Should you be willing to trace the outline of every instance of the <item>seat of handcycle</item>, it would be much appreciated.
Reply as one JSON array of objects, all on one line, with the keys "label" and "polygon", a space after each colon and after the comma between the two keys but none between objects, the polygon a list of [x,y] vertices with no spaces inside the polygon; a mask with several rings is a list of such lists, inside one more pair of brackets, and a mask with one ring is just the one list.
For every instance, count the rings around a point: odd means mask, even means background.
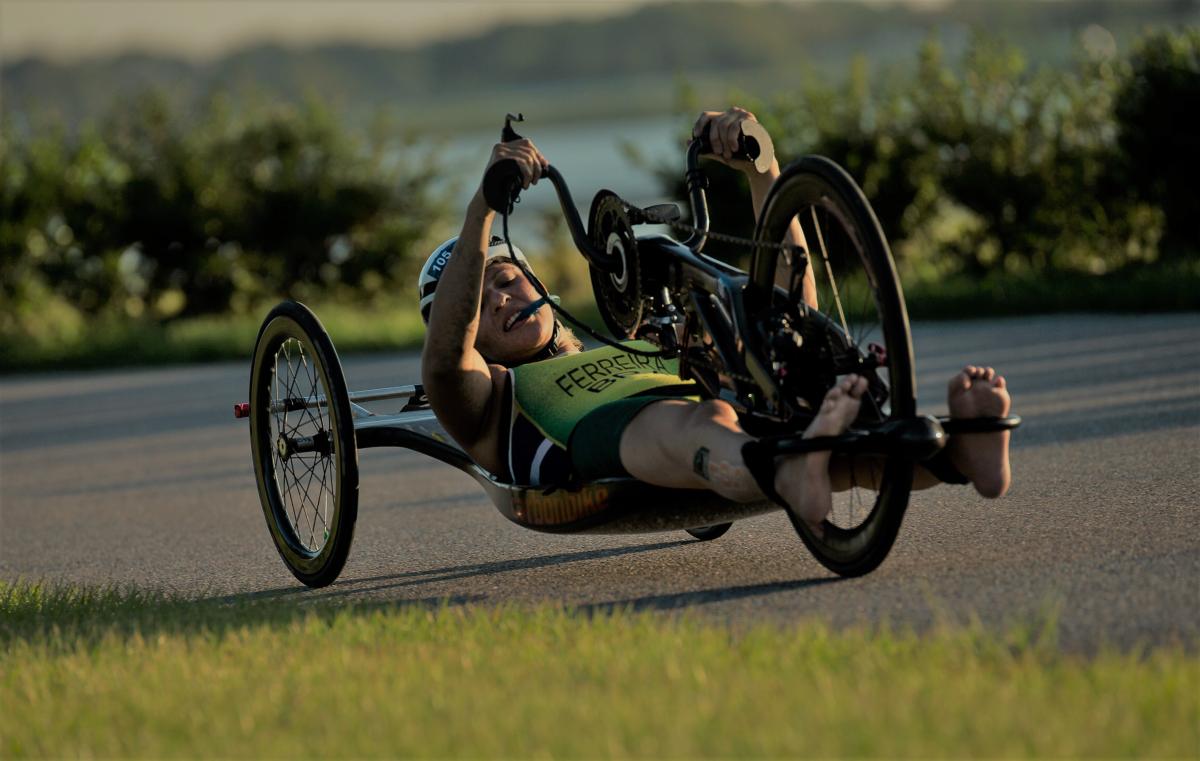
[{"label": "seat of handcycle", "polygon": [[530,485],[510,483],[480,467],[438,427],[432,413],[426,413],[369,422],[361,421],[356,425],[357,447],[399,446],[430,456],[463,471],[476,480],[502,515],[522,527],[546,533],[634,534],[693,529],[727,523],[780,509],[772,502],[739,503],[705,490],[675,489],[657,486],[632,478],[609,478],[560,486]]},{"label": "seat of handcycle", "polygon": [[533,486],[507,483],[479,469],[477,479],[502,515],[522,527],[549,533],[634,534],[692,529],[728,523],[779,509],[777,505],[768,501],[753,503],[734,502],[706,490],[674,489],[652,485],[633,478],[608,478],[561,487]]}]

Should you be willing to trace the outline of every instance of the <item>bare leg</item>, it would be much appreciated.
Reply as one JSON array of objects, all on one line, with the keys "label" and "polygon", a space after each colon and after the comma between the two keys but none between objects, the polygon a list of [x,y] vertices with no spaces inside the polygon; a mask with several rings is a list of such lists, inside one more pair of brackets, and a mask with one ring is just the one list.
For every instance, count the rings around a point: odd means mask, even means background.
[{"label": "bare leg", "polygon": [[727,498],[738,501],[757,501],[765,498],[741,459],[741,446],[752,439],[742,429],[733,408],[723,401],[708,400],[698,404],[683,400],[665,400],[648,405],[631,422],[622,435],[619,453],[622,464],[635,478],[653,484],[674,488],[709,489]]},{"label": "bare leg", "polygon": [[[750,502],[767,499],[743,462],[740,448],[752,438],[742,430],[732,406],[713,399],[698,404],[682,400],[667,400],[650,404],[635,417],[622,435],[619,452],[622,464],[636,479],[671,488],[709,489],[733,501]],[[881,465],[868,457],[839,457],[832,461],[829,451],[779,458],[774,486],[796,515],[819,535],[832,504],[831,492],[857,487],[877,488]],[[998,497],[1006,491],[1011,479],[1008,455],[1009,433],[955,435],[949,445],[950,459],[984,497]],[[951,414],[958,418],[1008,415],[1010,403],[1004,380],[990,368],[969,366],[950,380],[949,399]],[[865,379],[851,375],[831,389],[804,436],[835,436],[846,430],[857,415],[866,386]],[[918,465],[913,487],[925,489],[940,482]]]},{"label": "bare leg", "polygon": [[[712,399],[698,404],[685,401],[666,400],[648,405],[631,422],[622,435],[619,453],[622,464],[635,479],[672,488],[709,489],[731,500],[749,502],[767,499],[742,460],[741,447],[752,438],[742,430],[732,406]],[[818,527],[830,508],[829,452],[780,458],[775,487],[802,520]],[[856,376],[850,376],[829,392],[820,410],[805,433],[806,437],[836,435],[844,431],[857,414],[866,381]]]}]

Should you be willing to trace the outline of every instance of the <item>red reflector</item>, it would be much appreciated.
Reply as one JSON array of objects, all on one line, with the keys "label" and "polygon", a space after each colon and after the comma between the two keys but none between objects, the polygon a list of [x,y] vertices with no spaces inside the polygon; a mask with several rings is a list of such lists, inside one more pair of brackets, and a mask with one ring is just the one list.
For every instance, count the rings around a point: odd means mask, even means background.
[{"label": "red reflector", "polygon": [[234,405],[234,414],[235,418],[244,418],[249,416],[250,412],[250,407],[249,403],[239,403]]}]

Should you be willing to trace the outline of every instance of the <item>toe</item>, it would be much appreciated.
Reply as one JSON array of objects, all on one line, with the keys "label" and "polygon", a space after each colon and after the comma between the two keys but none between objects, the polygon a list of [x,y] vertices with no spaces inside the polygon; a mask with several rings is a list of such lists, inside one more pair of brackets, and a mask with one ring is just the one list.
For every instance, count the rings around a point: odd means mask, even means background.
[{"label": "toe", "polygon": [[965,371],[952,376],[948,384],[948,392],[952,394],[964,391],[970,387],[970,379]]},{"label": "toe", "polygon": [[868,386],[867,378],[862,377],[857,377],[849,393],[853,398],[861,398]]},{"label": "toe", "polygon": [[1000,375],[996,375],[991,382],[992,386],[997,389],[1002,389],[1006,388],[1006,381],[1004,377]]}]

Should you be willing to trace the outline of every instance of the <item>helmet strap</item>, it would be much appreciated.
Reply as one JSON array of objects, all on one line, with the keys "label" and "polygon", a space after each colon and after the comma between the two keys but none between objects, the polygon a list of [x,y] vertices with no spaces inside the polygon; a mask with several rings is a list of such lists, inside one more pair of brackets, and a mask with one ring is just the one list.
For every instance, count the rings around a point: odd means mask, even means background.
[{"label": "helmet strap", "polygon": [[[539,279],[533,275],[526,262],[516,256],[508,232],[508,211],[500,211],[503,239],[509,250],[510,256],[540,295],[539,299],[531,304],[522,311],[528,315],[532,315],[544,306],[550,306],[553,312],[556,307],[546,289]],[[562,327],[560,322],[555,315],[552,335],[548,343],[532,358],[528,361],[539,361],[551,358],[559,354],[558,343]]]},{"label": "helmet strap", "polygon": [[555,317],[552,335],[548,343],[531,361],[539,361],[557,356],[559,352],[558,342],[560,337],[561,328],[561,324]]}]

